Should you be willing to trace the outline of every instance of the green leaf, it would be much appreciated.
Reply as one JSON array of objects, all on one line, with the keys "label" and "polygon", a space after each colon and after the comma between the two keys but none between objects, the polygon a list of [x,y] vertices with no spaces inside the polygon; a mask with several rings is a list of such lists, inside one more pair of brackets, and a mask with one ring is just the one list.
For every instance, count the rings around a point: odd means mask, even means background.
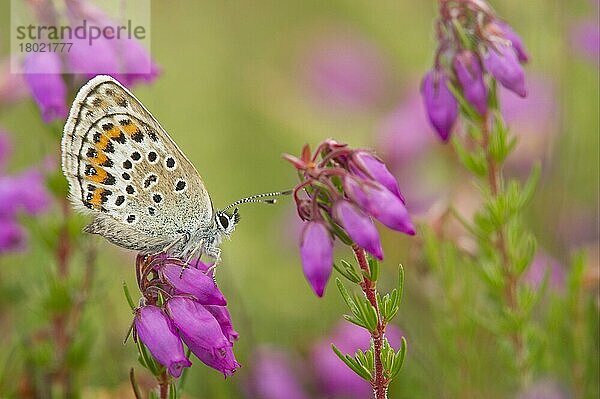
[{"label": "green leaf", "polygon": [[534,194],[538,184],[540,176],[541,168],[539,162],[534,165],[534,166],[530,175],[521,192],[519,204],[520,208],[522,208],[528,204],[532,198]]},{"label": "green leaf", "polygon": [[129,305],[132,310],[135,310],[136,307],[133,301],[131,296],[126,282],[124,280],[122,283],[123,290],[126,298]]},{"label": "green leaf", "polygon": [[351,297],[346,288],[343,284],[339,279],[340,278],[336,278],[336,284],[341,295],[343,299],[347,305],[353,313],[358,309],[357,305]]},{"label": "green leaf", "polygon": [[398,295],[396,305],[399,305],[403,295],[404,283],[405,278],[404,274],[404,270],[402,264],[399,264],[398,275],[398,285],[397,283]]},{"label": "green leaf", "polygon": [[354,358],[349,355],[342,354],[340,350],[333,344],[331,346],[335,354],[352,370],[359,376],[367,381],[371,382],[372,376],[371,371],[367,369],[362,365],[357,362]]},{"label": "green leaf", "polygon": [[407,349],[406,339],[403,336],[401,339],[401,346],[399,351],[395,355],[392,369],[390,375],[390,379],[395,378],[400,371],[404,363],[405,358]]},{"label": "green leaf", "polygon": [[459,158],[464,167],[477,176],[482,177],[487,176],[488,170],[486,155],[484,151],[480,148],[469,151],[463,146],[459,139],[455,136],[452,140],[452,143]]},{"label": "green leaf", "polygon": [[368,260],[369,270],[369,274],[367,277],[370,281],[375,282],[378,280],[379,272],[380,268],[379,263],[376,259],[371,256],[370,255]]}]

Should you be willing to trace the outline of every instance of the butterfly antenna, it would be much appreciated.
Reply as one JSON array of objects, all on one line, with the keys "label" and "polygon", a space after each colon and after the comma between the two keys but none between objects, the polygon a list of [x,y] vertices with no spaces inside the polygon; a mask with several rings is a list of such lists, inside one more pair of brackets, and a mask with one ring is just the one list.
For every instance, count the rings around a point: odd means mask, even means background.
[{"label": "butterfly antenna", "polygon": [[258,194],[237,200],[223,209],[224,211],[233,207],[237,206],[241,204],[250,203],[254,203],[275,204],[278,200],[275,198],[268,198],[273,197],[286,195],[290,195],[294,190],[286,190],[282,191],[275,192]]}]

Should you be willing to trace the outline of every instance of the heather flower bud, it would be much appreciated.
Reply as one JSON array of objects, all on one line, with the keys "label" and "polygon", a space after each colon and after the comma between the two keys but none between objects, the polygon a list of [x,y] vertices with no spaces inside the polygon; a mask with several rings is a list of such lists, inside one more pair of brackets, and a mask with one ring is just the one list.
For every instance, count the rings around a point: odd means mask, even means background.
[{"label": "heather flower bud", "polygon": [[507,40],[509,40],[512,44],[512,46],[516,53],[519,61],[522,63],[528,62],[529,57],[522,40],[520,36],[506,23],[501,22],[497,24]]},{"label": "heather flower bud", "polygon": [[527,95],[525,84],[525,76],[524,71],[519,62],[515,51],[511,46],[497,45],[496,49],[490,48],[484,58],[484,64],[487,71],[491,74],[505,87],[522,97]]},{"label": "heather flower bud", "polygon": [[333,214],[338,223],[340,223],[348,234],[357,245],[379,259],[383,259],[383,252],[380,241],[378,232],[371,219],[356,207],[346,200],[338,200],[333,207]]},{"label": "heather flower bud", "polygon": [[465,99],[482,115],[486,113],[487,109],[487,90],[483,78],[481,66],[477,57],[471,51],[464,51],[455,56],[453,63],[457,78],[462,88]]},{"label": "heather flower bud", "polygon": [[428,72],[422,81],[421,90],[428,118],[440,137],[445,141],[449,139],[451,132],[458,115],[458,105],[456,100],[448,88],[449,79],[445,72],[441,70],[435,69]]},{"label": "heather flower bud", "polygon": [[193,295],[200,304],[207,305],[219,305],[223,306],[227,303],[225,298],[212,278],[200,270],[195,268],[187,268],[182,272],[182,267],[172,263],[165,263],[160,269],[160,271],[170,285],[174,287],[177,293]]},{"label": "heather flower bud", "polygon": [[344,178],[344,188],[349,197],[368,213],[389,228],[411,235],[415,235],[415,228],[411,221],[407,210],[402,201],[388,190],[382,186],[376,183],[370,183],[361,184],[351,177]]},{"label": "heather flower bud", "polygon": [[239,334],[233,327],[230,314],[225,306],[207,305],[203,307],[210,312],[215,318],[219,324],[224,335],[231,343],[238,339]]},{"label": "heather flower bud", "polygon": [[181,340],[177,335],[171,322],[161,309],[152,305],[139,308],[136,312],[134,323],[137,336],[146,346],[159,363],[168,369],[169,373],[176,378],[180,376],[184,367],[190,367],[191,363],[185,355]]},{"label": "heather flower bud", "polygon": [[198,348],[215,354],[222,349],[232,345],[224,335],[219,324],[213,315],[200,304],[190,298],[179,296],[175,296],[166,301],[166,308],[173,322],[180,332],[182,339],[195,355]]},{"label": "heather flower bud", "polygon": [[321,222],[312,221],[305,224],[301,237],[300,250],[304,274],[317,296],[321,297],[323,293],[332,271],[333,261],[333,240],[326,226]]},{"label": "heather flower bud", "polygon": [[[359,163],[360,167],[351,166],[352,172],[361,177],[366,178],[371,178],[380,183],[399,198],[405,204],[405,199],[401,193],[396,179],[381,160],[374,156],[370,153],[365,151],[360,151],[355,153],[353,159]],[[361,170],[365,170],[370,176],[367,175]]]},{"label": "heather flower bud", "polygon": [[24,60],[23,70],[25,74],[25,79],[30,89],[33,98],[40,109],[44,122],[48,123],[56,119],[65,119],[68,113],[66,101],[67,89],[62,77],[62,64],[58,53],[52,52],[32,52]]}]

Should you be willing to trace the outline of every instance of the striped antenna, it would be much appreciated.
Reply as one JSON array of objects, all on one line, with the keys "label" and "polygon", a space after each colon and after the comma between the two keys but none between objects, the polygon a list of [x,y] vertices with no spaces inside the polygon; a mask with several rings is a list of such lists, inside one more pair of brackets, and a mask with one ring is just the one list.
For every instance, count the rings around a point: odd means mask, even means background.
[{"label": "striped antenna", "polygon": [[257,203],[274,204],[278,201],[274,198],[266,198],[269,197],[273,197],[277,196],[290,195],[294,190],[286,190],[282,191],[267,193],[258,194],[243,198],[236,201],[224,208],[223,211],[231,208],[241,204],[250,203]]}]

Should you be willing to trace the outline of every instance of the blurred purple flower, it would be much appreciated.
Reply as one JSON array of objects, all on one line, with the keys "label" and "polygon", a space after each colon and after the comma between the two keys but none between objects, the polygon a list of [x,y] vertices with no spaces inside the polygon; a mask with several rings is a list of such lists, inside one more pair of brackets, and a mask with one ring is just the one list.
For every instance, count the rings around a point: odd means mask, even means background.
[{"label": "blurred purple flower", "polygon": [[448,88],[449,79],[446,73],[442,69],[438,70],[434,69],[429,71],[423,79],[421,86],[421,92],[426,112],[430,122],[435,129],[442,140],[447,142],[458,115],[458,104],[455,98]]},{"label": "blurred purple flower", "polygon": [[0,216],[0,255],[4,252],[20,251],[24,249],[25,247],[26,234],[24,230],[14,219]]},{"label": "blurred purple flower", "polygon": [[430,152],[435,142],[433,135],[429,134],[431,127],[423,110],[423,102],[419,96],[415,95],[416,91],[408,89],[409,97],[400,102],[394,111],[382,120],[377,130],[378,143],[377,147],[381,153],[387,164],[391,166],[392,170],[399,170],[410,168],[415,160]]},{"label": "blurred purple flower", "polygon": [[32,169],[27,170],[17,175],[5,175],[4,167],[11,150],[11,143],[7,134],[0,130],[0,253],[24,249],[26,236],[24,229],[19,225],[17,219],[22,210],[29,215],[36,215],[46,210],[50,202],[50,197],[45,187],[44,176],[38,170]]},{"label": "blurred purple flower", "polygon": [[159,363],[166,367],[171,375],[176,378],[181,375],[183,368],[191,366],[191,362],[187,358],[184,352],[182,343],[172,323],[163,311],[157,306],[150,305],[141,307],[137,310],[134,320],[135,329],[137,336],[146,346]]},{"label": "blurred purple flower", "polygon": [[322,101],[335,106],[340,106],[352,109],[373,107],[380,101],[384,93],[387,79],[387,72],[383,58],[377,49],[370,43],[363,39],[347,34],[335,34],[324,38],[310,49],[302,62],[306,81],[312,94]]},{"label": "blurred purple flower", "polygon": [[527,90],[525,86],[525,76],[524,71],[518,59],[516,50],[509,46],[499,44],[494,48],[489,48],[483,60],[486,70],[496,78],[503,86],[522,97],[527,97]]},{"label": "blurred purple flower", "polygon": [[292,363],[285,352],[265,347],[257,350],[253,356],[253,371],[250,389],[250,395],[247,397],[265,399],[307,399],[310,397],[303,391],[301,383],[298,380]]},{"label": "blurred purple flower", "polygon": [[333,207],[333,214],[336,221],[342,225],[348,234],[356,244],[377,258],[383,260],[383,252],[377,229],[370,218],[354,205],[348,201],[344,200],[338,200]]},{"label": "blurred purple flower", "polygon": [[10,61],[6,60],[0,61],[0,105],[10,104],[20,100],[28,95],[28,90],[27,85],[24,79],[23,74],[11,73],[10,66]]},{"label": "blurred purple flower", "polygon": [[456,55],[453,62],[455,72],[464,94],[465,99],[482,115],[486,114],[487,108],[487,90],[483,78],[483,74],[478,57],[472,51],[463,51]]},{"label": "blurred purple flower", "polygon": [[[370,335],[368,331],[351,323],[341,322],[336,328],[331,336],[316,343],[311,351],[312,369],[321,392],[327,398],[335,398],[342,397],[350,399],[361,399],[370,397],[373,393],[370,384],[358,376],[352,370],[348,369],[331,349],[331,343],[335,344],[342,353],[354,354],[358,349],[367,350],[370,345]],[[399,349],[402,333],[396,326],[389,324],[387,328],[387,338],[393,348]]]},{"label": "blurred purple flower", "polygon": [[47,123],[57,119],[65,119],[68,113],[66,101],[66,95],[67,89],[62,77],[63,70],[62,63],[58,53],[52,52],[32,52],[24,59],[23,71],[25,75],[25,79],[30,89],[31,93],[41,112],[43,120]]},{"label": "blurred purple flower", "polygon": [[123,39],[118,43],[117,54],[118,58],[121,62],[123,83],[129,86],[141,81],[146,83],[150,83],[160,75],[160,69],[151,57],[149,53],[138,40],[132,39]]},{"label": "blurred purple flower", "polygon": [[552,291],[559,292],[564,291],[566,276],[566,272],[563,266],[559,262],[542,251],[538,251],[527,271],[525,273],[523,277],[524,281],[529,284],[532,288],[537,290],[542,283],[547,273],[548,275],[548,286]]},{"label": "blurred purple flower", "polygon": [[529,385],[516,396],[516,399],[568,399],[572,397],[560,384],[553,380],[548,379],[546,380],[541,380]]},{"label": "blurred purple flower", "polygon": [[600,65],[600,26],[596,15],[596,21],[588,20],[579,22],[572,28],[571,35],[572,46],[585,56]]},{"label": "blurred purple flower", "polygon": [[333,268],[333,241],[327,228],[322,222],[314,221],[310,221],[305,224],[301,237],[300,249],[303,271],[307,280],[318,297],[322,297]]}]

